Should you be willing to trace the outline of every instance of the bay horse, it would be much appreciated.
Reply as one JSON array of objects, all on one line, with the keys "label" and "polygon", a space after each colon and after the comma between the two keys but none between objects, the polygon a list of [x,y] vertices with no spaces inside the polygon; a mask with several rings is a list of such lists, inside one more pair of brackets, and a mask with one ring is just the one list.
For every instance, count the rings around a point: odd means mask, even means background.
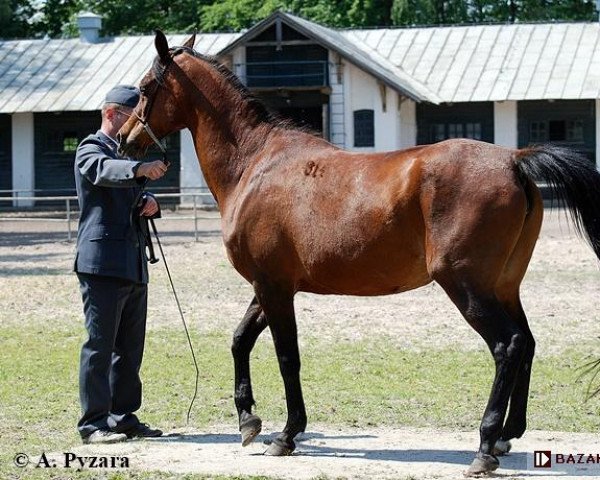
[{"label": "bay horse", "polygon": [[121,154],[140,158],[153,142],[183,128],[190,129],[202,171],[221,213],[223,241],[231,264],[252,285],[255,296],[234,334],[232,348],[235,371],[235,399],[243,445],[248,445],[261,430],[262,420],[254,414],[249,355],[260,333],[269,326],[285,388],[288,422],[265,453],[279,456],[293,453],[295,436],[306,429],[307,419],[300,381],[300,359],[293,299],[297,292],[368,296],[394,294],[437,282],[488,346],[497,369],[481,424],[479,449],[467,473],[473,475],[495,470],[499,464],[497,457],[510,449],[509,440],[521,437],[526,428],[526,408],[535,343],[520,300],[519,289],[537,240],[543,217],[543,201],[534,179],[546,181],[568,207],[576,226],[600,259],[600,175],[588,159],[560,146],[544,145],[517,150],[462,138],[391,152],[366,154],[345,151],[310,133],[273,117],[233,74],[213,58],[193,51],[194,35],[180,47],[170,48],[163,33],[156,31],[155,44],[158,55],[140,84],[141,100],[118,136]]}]

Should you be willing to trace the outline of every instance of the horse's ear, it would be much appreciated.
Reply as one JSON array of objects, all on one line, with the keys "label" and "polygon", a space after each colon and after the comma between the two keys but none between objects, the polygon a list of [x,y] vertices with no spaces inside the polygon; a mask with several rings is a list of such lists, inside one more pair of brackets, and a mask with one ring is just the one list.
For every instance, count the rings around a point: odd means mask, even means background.
[{"label": "horse's ear", "polygon": [[169,51],[168,42],[163,32],[157,29],[155,32],[155,46],[158,53],[160,59],[165,63],[170,59]]},{"label": "horse's ear", "polygon": [[194,32],[190,38],[183,44],[183,46],[188,48],[193,49],[195,43],[196,35],[196,31],[194,31]]}]

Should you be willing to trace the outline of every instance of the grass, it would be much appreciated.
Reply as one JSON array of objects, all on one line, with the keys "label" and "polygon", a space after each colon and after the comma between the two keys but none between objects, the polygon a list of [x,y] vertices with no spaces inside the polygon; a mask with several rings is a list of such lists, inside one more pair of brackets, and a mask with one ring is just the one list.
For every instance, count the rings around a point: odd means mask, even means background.
[{"label": "grass", "polygon": [[[320,423],[360,427],[373,426],[409,426],[457,429],[477,429],[493,377],[493,366],[488,353],[480,351],[460,352],[447,349],[436,351],[399,350],[383,337],[367,341],[348,343],[327,343],[311,340],[304,344],[302,378],[310,425]],[[79,350],[83,339],[82,329],[63,326],[50,330],[45,326],[37,328],[0,327],[0,478],[48,478],[45,472],[27,470],[25,477],[12,464],[12,458],[18,451],[38,455],[43,451],[65,451],[79,442],[75,427],[79,413],[77,376]],[[194,383],[194,373],[184,335],[180,330],[165,328],[149,332],[142,375],[144,380],[144,404],[139,414],[143,420],[168,430],[183,426]],[[576,381],[576,367],[585,362],[584,354],[569,350],[558,357],[547,357],[535,364],[530,397],[529,429],[595,432],[600,428],[598,399],[584,402],[586,384]],[[192,413],[192,427],[201,429],[211,424],[227,424],[235,433],[237,422],[232,395],[233,374],[229,346],[231,336],[219,333],[193,337],[200,365],[201,376],[199,394]],[[258,413],[269,428],[281,428],[285,421],[285,404],[282,385],[272,345],[265,339],[259,341],[252,356],[253,378]],[[90,477],[87,472],[73,473],[77,479],[98,478],[120,480],[121,473]],[[172,478],[165,474],[136,474],[128,478]],[[189,480],[206,477],[189,475]]]}]

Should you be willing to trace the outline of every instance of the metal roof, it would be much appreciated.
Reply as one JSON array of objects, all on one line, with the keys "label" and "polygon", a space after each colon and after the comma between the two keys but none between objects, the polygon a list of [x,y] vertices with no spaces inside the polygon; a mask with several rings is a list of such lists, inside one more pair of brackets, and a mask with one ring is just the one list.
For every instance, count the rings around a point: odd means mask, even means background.
[{"label": "metal roof", "polygon": [[534,24],[469,26],[364,30],[352,30],[339,32],[358,47],[375,58],[381,57],[434,92],[444,102],[562,99],[600,99],[600,23],[561,23],[557,24]]},{"label": "metal roof", "polygon": [[[153,36],[117,37],[95,43],[84,43],[78,39],[58,40],[25,40],[0,42],[0,113],[63,111],[88,111],[100,109],[107,91],[118,83],[138,84],[151,65],[156,53]],[[196,37],[195,50],[213,56],[240,34],[203,34]],[[186,35],[168,35],[169,45],[181,45],[190,36]]]},{"label": "metal roof", "polygon": [[[450,102],[559,99],[600,99],[600,24],[593,23],[532,24],[347,30],[334,30],[286,13],[277,12],[244,33],[201,34],[197,36],[195,48],[202,53],[217,55],[226,53],[258,34],[279,18],[293,28],[314,39],[398,91],[418,101]],[[0,113],[98,110],[107,91],[117,83],[138,84],[155,57],[154,36],[132,36],[103,39],[98,43],[85,43],[77,39],[0,41]],[[169,45],[181,45],[188,35],[170,35]]]}]

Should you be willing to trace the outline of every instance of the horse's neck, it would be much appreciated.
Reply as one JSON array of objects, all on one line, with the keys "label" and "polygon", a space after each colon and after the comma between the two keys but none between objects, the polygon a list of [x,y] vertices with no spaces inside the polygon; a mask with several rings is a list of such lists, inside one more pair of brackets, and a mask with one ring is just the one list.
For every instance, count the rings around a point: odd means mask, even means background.
[{"label": "horse's neck", "polygon": [[225,205],[228,197],[232,195],[242,176],[250,164],[257,160],[260,155],[260,151],[266,146],[272,126],[265,124],[252,125],[242,116],[236,120],[235,124],[226,122],[227,118],[223,116],[218,121],[206,122],[197,121],[190,129],[194,136],[194,142],[197,155],[203,175],[211,192],[220,206]]}]

